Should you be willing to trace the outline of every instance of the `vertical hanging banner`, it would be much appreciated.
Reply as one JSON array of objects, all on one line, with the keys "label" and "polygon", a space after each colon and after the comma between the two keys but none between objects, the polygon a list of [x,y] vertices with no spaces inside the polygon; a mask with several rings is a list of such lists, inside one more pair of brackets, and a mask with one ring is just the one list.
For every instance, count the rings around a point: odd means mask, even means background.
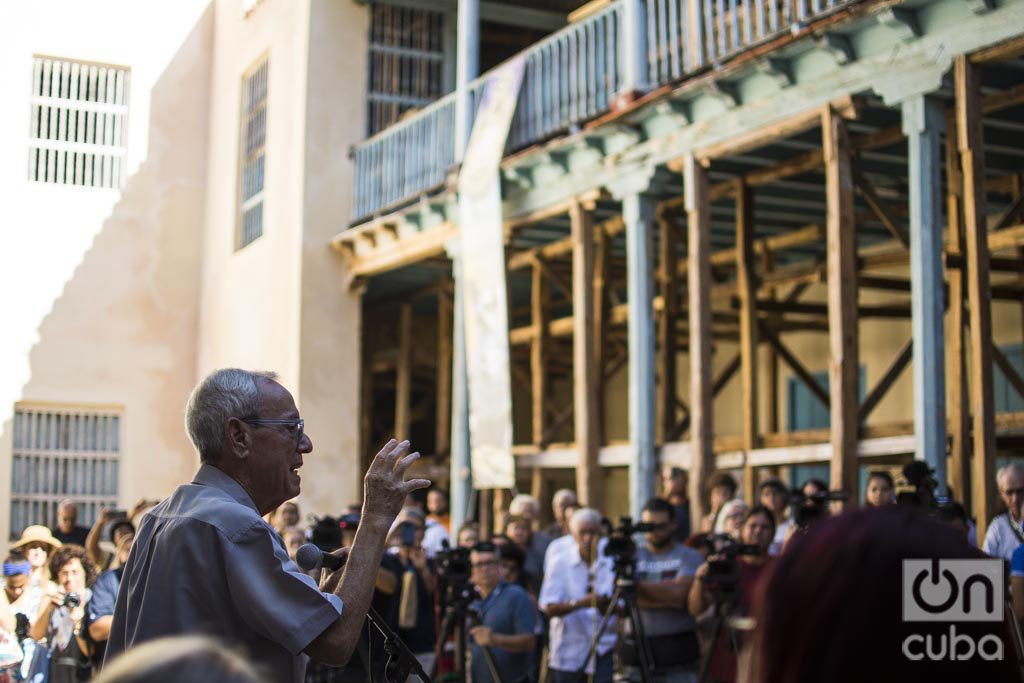
[{"label": "vertical hanging banner", "polygon": [[512,419],[509,340],[504,233],[501,206],[500,165],[516,105],[525,62],[519,57],[492,72],[485,84],[458,180],[461,270],[469,393],[469,418],[472,480],[475,489],[512,488],[515,482],[515,470],[512,449]]}]

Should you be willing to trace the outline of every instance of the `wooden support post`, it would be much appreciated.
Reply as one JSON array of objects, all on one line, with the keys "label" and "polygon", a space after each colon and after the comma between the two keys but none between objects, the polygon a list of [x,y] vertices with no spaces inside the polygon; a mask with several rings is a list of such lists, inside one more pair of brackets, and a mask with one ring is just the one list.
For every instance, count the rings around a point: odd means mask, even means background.
[{"label": "wooden support post", "polygon": [[439,288],[437,297],[438,314],[437,383],[435,442],[435,453],[439,455],[448,454],[450,449],[451,419],[453,338],[454,326],[452,297],[447,277],[443,286]]},{"label": "wooden support post", "polygon": [[[947,472],[949,484],[958,500],[962,501],[967,510],[972,510],[971,503],[969,444],[970,417],[965,355],[967,350],[965,339],[966,309],[964,303],[964,268],[947,266],[949,286],[949,325],[950,329],[949,352],[949,394],[948,417],[950,429],[950,452]],[[962,207],[962,180],[960,172],[956,125],[948,125],[946,139],[947,207],[948,234],[947,239],[949,251],[959,253],[963,251]]]},{"label": "wooden support post", "polygon": [[504,523],[506,520],[508,507],[510,502],[509,492],[505,489],[495,489],[493,493],[493,501],[492,505],[493,513],[493,517],[492,528],[496,536],[504,533]]},{"label": "wooden support post", "polygon": [[573,241],[572,282],[573,294],[573,344],[575,441],[580,457],[576,475],[578,496],[583,504],[593,506],[600,504],[602,478],[598,461],[600,434],[597,419],[597,372],[594,366],[593,280],[595,260],[594,226],[592,214],[576,201],[570,208],[571,230]]},{"label": "wooden support post", "polygon": [[374,375],[372,357],[366,326],[361,340],[362,346],[361,353],[362,363],[360,397],[360,423],[359,464],[361,473],[368,467],[374,450],[372,440],[373,414],[373,379]]},{"label": "wooden support post", "polygon": [[941,182],[940,137],[943,128],[944,116],[942,102],[922,95],[904,101],[902,109],[903,129],[908,138],[910,232],[914,405],[915,458],[926,461],[934,470],[940,496],[947,494],[946,459],[946,404],[943,311],[943,300]]},{"label": "wooden support post", "polygon": [[660,235],[659,282],[662,298],[662,308],[658,323],[658,346],[660,374],[658,389],[661,418],[659,426],[657,440],[663,444],[676,423],[677,339],[676,323],[679,306],[677,271],[677,234],[675,226],[670,218],[663,215],[659,219]]},{"label": "wooden support post", "polygon": [[831,488],[852,491],[858,490],[857,446],[859,429],[858,410],[859,359],[857,301],[857,273],[856,230],[854,218],[854,191],[851,172],[849,141],[845,122],[829,105],[823,109],[822,127],[826,177],[827,211],[826,239],[828,282],[828,306],[830,349],[829,376],[830,380],[831,456]]},{"label": "wooden support post", "polygon": [[548,391],[547,380],[548,325],[547,300],[547,288],[543,272],[538,264],[532,269],[531,308],[531,321],[534,333],[530,345],[532,424],[533,443],[540,449],[547,447],[543,437],[547,426],[545,404]]},{"label": "wooden support post", "polygon": [[597,383],[599,400],[598,405],[598,424],[603,427],[606,423],[605,418],[605,386],[606,382],[605,365],[608,353],[606,340],[609,316],[607,290],[607,283],[611,257],[610,238],[603,227],[598,226],[596,230],[596,244],[595,269],[593,282],[594,292],[594,344],[595,366],[598,370]]},{"label": "wooden support post", "polygon": [[451,415],[450,460],[449,488],[451,529],[458,530],[466,519],[477,519],[475,511],[470,509],[472,495],[468,395],[468,378],[466,360],[466,338],[464,320],[464,283],[458,242],[453,242],[447,248],[448,254],[452,257],[454,289],[453,300],[453,333]]},{"label": "wooden support post", "polygon": [[746,500],[755,501],[754,469],[749,463],[751,452],[759,446],[758,379],[757,355],[758,351],[757,292],[755,257],[753,248],[754,232],[753,196],[751,188],[740,181],[735,194],[736,212],[737,285],[740,303],[739,325],[742,378],[742,418],[743,448],[746,453],[746,462],[744,468],[744,491]]},{"label": "wooden support post", "polygon": [[478,490],[477,502],[478,506],[479,535],[482,540],[490,540],[495,533],[495,527],[496,523],[493,506],[493,490],[489,489]]},{"label": "wooden support post", "polygon": [[[779,407],[779,359],[775,347],[770,344],[766,350],[767,354],[766,359],[767,363],[766,373],[768,389],[767,420],[767,433],[778,433],[780,424]],[[763,273],[771,273],[775,267],[775,255],[773,251],[766,248],[762,254]],[[775,288],[770,288],[769,299],[775,300],[776,296]]]},{"label": "wooden support post", "polygon": [[655,494],[657,470],[655,443],[655,353],[652,239],[654,216],[654,201],[641,193],[647,184],[645,179],[643,188],[633,186],[622,194],[623,216],[626,228],[628,322],[629,430],[631,457],[629,474],[630,512],[637,519],[645,502]]},{"label": "wooden support post", "polygon": [[995,511],[995,443],[993,377],[991,354],[992,332],[990,300],[989,253],[987,243],[985,179],[985,163],[980,102],[980,76],[976,67],[963,54],[956,59],[955,75],[956,93],[956,114],[963,192],[964,230],[967,264],[967,282],[970,322],[970,401],[973,417],[972,480],[972,502],[978,528],[978,539],[984,538],[988,523]]},{"label": "wooden support post", "polygon": [[714,468],[712,407],[711,348],[711,312],[710,308],[711,272],[709,259],[711,220],[707,171],[691,153],[684,160],[684,188],[688,227],[689,322],[691,459],[690,482],[691,520],[694,525],[699,525],[707,511],[703,491],[706,480]]},{"label": "wooden support post", "polygon": [[399,348],[397,360],[396,375],[395,422],[395,438],[400,441],[409,438],[411,419],[412,350],[412,339],[413,311],[411,302],[405,302],[400,305],[399,322]]}]

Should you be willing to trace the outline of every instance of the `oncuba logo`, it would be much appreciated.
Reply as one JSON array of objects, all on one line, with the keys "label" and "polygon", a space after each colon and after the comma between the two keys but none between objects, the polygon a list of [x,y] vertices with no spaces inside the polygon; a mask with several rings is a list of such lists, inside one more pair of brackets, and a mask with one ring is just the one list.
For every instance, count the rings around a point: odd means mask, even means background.
[{"label": "oncuba logo", "polygon": [[903,620],[907,622],[950,622],[948,633],[909,634],[902,644],[903,654],[910,660],[962,661],[978,657],[985,660],[1002,660],[1004,656],[1002,639],[992,633],[977,638],[968,633],[958,633],[954,622],[1001,622],[1003,617],[1004,600],[1003,561],[998,559],[925,559],[921,560],[903,560]]}]

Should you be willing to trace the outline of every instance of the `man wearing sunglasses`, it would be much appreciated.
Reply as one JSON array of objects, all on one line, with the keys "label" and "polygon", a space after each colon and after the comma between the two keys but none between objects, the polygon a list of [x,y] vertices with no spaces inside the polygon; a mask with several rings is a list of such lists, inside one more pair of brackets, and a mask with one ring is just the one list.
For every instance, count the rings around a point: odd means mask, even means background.
[{"label": "man wearing sunglasses", "polygon": [[202,463],[192,483],[183,485],[142,519],[123,575],[106,654],[107,661],[135,644],[163,636],[195,632],[213,634],[244,652],[275,681],[304,681],[307,656],[332,666],[345,665],[355,648],[371,599],[388,531],[408,494],[431,483],[422,479],[405,480],[404,474],[420,454],[407,455],[410,443],[391,441],[376,455],[364,478],[365,498],[358,532],[349,553],[346,570],[331,573],[320,586],[289,559],[286,548],[263,516],[300,493],[302,460],[313,448],[291,394],[271,374],[226,368],[212,373],[195,388],[186,407],[186,428]]}]

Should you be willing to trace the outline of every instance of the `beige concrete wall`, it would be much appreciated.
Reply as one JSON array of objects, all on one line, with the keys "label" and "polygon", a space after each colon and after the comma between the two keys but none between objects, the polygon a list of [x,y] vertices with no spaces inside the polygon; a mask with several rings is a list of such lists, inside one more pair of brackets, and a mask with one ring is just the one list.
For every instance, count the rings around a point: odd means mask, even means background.
[{"label": "beige concrete wall", "polygon": [[[299,383],[297,396],[315,446],[303,469],[303,510],[339,513],[345,504],[362,500],[362,470],[359,448],[361,357],[361,296],[345,290],[342,260],[328,247],[329,239],[344,228],[350,215],[354,177],[347,149],[364,138],[368,14],[366,6],[333,0],[310,0],[307,91],[305,121],[303,219],[302,224],[299,341]],[[433,443],[418,447],[432,453]]]},{"label": "beige concrete wall", "polygon": [[[163,496],[191,470],[193,459],[182,430],[182,408],[193,378],[198,282],[198,238],[204,200],[206,125],[213,13],[202,1],[143,8],[134,2],[68,2],[10,3],[4,8],[0,82],[24,85],[0,105],[0,180],[5,188],[6,227],[0,236],[0,281],[5,299],[5,329],[0,365],[0,538],[8,535],[11,464],[10,416],[16,400],[36,405],[111,405],[124,411],[119,497],[124,506],[141,496]],[[26,182],[29,97],[33,53],[131,66],[129,173],[124,192]]]},{"label": "beige concrete wall", "polygon": [[[197,375],[201,377],[217,368],[231,366],[280,372],[284,385],[295,391],[299,378],[299,323],[301,255],[305,90],[308,29],[308,2],[304,0],[265,0],[243,18],[241,0],[218,0],[216,7],[213,69],[209,117],[208,179],[202,247],[203,261]],[[265,55],[269,60],[263,236],[239,251],[235,250],[239,203],[239,156],[242,76]]]}]

